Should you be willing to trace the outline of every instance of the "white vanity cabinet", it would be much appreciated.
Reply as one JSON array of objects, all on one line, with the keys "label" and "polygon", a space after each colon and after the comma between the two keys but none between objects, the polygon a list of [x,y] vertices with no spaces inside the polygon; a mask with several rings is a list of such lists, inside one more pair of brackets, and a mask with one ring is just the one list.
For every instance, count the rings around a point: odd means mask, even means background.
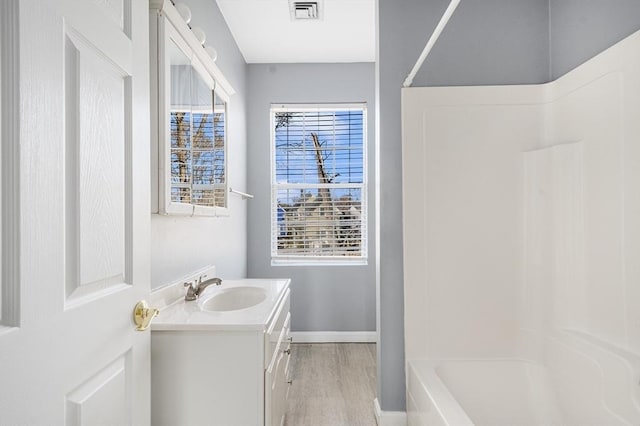
[{"label": "white vanity cabinet", "polygon": [[[289,289],[287,285],[275,303],[270,316],[263,324],[225,324],[219,327],[205,325],[201,314],[210,315],[214,324],[217,316],[225,316],[224,312],[217,313],[189,312],[190,317],[196,319],[190,324],[185,322],[184,327],[161,327],[152,331],[151,343],[152,425],[157,426],[187,425],[192,426],[282,426],[284,419],[289,386],[290,334]],[[175,307],[167,310],[168,317],[185,315],[172,313],[171,309],[190,309],[195,305],[186,303],[186,308]]]}]

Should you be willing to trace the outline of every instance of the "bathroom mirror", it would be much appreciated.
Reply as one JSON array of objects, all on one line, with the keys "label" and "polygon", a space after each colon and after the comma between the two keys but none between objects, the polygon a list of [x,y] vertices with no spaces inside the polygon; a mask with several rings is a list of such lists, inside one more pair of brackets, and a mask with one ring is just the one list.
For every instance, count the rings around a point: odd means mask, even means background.
[{"label": "bathroom mirror", "polygon": [[[152,174],[157,169],[157,209],[152,203],[152,212],[164,214],[218,216],[228,216],[227,159],[227,116],[230,87],[214,63],[170,2],[164,2],[155,25],[151,25],[152,52],[157,48],[157,70],[153,71],[154,58],[152,53],[152,89],[152,103],[156,101],[152,126],[152,136],[157,135],[156,147],[157,159],[152,154]],[[154,82],[157,86],[157,98],[154,92]]]}]

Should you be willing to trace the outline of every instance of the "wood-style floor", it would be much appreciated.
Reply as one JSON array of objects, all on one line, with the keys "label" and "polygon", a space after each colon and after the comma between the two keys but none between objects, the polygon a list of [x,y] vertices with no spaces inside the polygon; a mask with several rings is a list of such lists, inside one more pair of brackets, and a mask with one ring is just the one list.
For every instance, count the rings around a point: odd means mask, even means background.
[{"label": "wood-style floor", "polygon": [[353,343],[341,344],[292,344],[290,375],[292,382],[289,395],[285,426],[376,426],[373,407],[376,389],[376,355],[375,344]]}]

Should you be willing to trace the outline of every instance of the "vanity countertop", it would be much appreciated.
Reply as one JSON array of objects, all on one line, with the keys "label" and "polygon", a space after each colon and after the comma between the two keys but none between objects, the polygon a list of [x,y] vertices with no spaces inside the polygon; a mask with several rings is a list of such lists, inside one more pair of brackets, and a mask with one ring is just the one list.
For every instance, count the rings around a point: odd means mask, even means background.
[{"label": "vanity countertop", "polygon": [[290,279],[239,279],[235,280],[223,280],[220,286],[208,286],[199,299],[206,300],[216,293],[237,287],[260,287],[266,291],[266,299],[257,305],[243,309],[219,312],[202,310],[199,301],[185,301],[183,297],[163,308],[158,316],[154,320],[151,326],[151,331],[175,331],[179,330],[188,331],[221,330],[265,330],[268,323],[275,314],[280,301],[284,296],[290,284]]}]

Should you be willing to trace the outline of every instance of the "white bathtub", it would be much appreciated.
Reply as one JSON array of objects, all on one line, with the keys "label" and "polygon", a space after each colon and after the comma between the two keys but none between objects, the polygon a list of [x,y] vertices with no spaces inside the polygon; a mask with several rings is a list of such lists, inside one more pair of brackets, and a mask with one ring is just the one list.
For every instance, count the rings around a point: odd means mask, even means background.
[{"label": "white bathtub", "polygon": [[408,426],[558,426],[563,424],[545,368],[537,364],[522,360],[509,359],[507,360],[437,361],[416,361],[408,363],[407,378],[407,398]]},{"label": "white bathtub", "polygon": [[545,342],[545,365],[519,359],[444,360],[423,360],[409,361],[407,367],[407,410],[409,426],[639,426],[640,420],[640,357],[593,336],[572,330],[561,330]]}]

